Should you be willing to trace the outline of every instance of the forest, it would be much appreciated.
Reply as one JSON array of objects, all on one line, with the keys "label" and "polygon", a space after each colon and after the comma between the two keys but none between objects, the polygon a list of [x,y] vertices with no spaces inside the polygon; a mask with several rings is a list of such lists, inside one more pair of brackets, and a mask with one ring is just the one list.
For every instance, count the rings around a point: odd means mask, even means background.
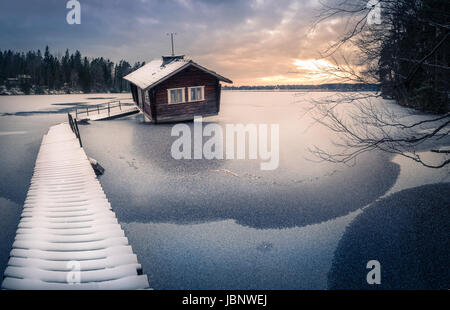
[{"label": "forest", "polygon": [[[430,112],[443,113],[449,111],[450,61],[449,53],[450,45],[449,41],[450,7],[449,1],[436,0],[418,1],[402,1],[384,4],[383,8],[388,14],[390,27],[386,29],[376,29],[369,36],[369,40],[379,41],[377,52],[379,80],[381,84],[383,93],[387,97],[396,99],[400,104]],[[369,47],[370,43],[364,46]]]},{"label": "forest", "polygon": [[[448,0],[371,0],[368,4],[367,0],[342,0],[337,6],[334,0],[330,0],[329,4],[325,6],[318,23],[338,17],[345,18],[348,26],[334,43],[323,53],[334,60],[338,71],[328,73],[344,79],[348,82],[365,84],[376,83],[380,85],[381,95],[385,98],[395,100],[401,105],[432,113],[442,114],[449,112],[450,60],[449,54],[450,44],[450,5]],[[369,15],[375,13],[378,7],[379,23],[368,23]],[[351,50],[355,56],[353,60],[339,54],[346,49]]]},{"label": "forest", "polygon": [[137,62],[133,66],[128,62],[122,59],[119,63],[115,63],[108,59],[102,57],[96,58],[83,57],[79,50],[71,53],[67,49],[63,56],[58,56],[52,54],[49,47],[46,46],[43,56],[40,50],[23,53],[10,50],[4,51],[0,51],[0,85],[7,89],[14,87],[19,88],[24,94],[43,94],[53,90],[62,91],[66,93],[79,92],[87,93],[98,92],[129,92],[129,84],[121,78],[146,63]]},{"label": "forest", "polygon": [[[339,140],[333,143],[340,148],[332,151],[316,146],[310,150],[320,160],[341,163],[353,163],[361,154],[377,150],[406,157],[426,167],[438,169],[450,165],[450,149],[438,147],[448,140],[450,132],[450,60],[449,56],[450,20],[450,6],[448,0],[363,0],[328,0],[316,24],[339,17],[344,20],[346,27],[340,31],[339,39],[332,43],[323,53],[333,60],[335,66],[331,69],[325,67],[325,73],[339,77],[348,82],[368,84],[376,82],[379,86],[379,91],[375,93],[350,93],[318,102],[310,109],[310,114],[318,122],[339,135]],[[391,99],[400,105],[413,109],[404,109],[399,113],[383,107],[378,99]],[[421,115],[413,110],[419,110],[424,119],[411,118],[412,114]],[[339,110],[355,111],[349,116]],[[446,154],[439,157],[435,154]]]}]

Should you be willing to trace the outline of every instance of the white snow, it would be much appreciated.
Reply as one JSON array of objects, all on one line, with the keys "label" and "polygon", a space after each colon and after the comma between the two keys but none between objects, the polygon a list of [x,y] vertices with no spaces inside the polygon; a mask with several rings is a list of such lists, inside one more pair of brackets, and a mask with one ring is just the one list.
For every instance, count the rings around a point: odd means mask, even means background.
[{"label": "white snow", "polygon": [[[141,267],[128,242],[95,175],[87,156],[67,123],[50,127],[48,134],[44,136],[38,156],[30,188],[28,193],[2,285],[2,289],[144,289],[149,288],[147,276],[137,274]],[[69,273],[73,271],[68,263],[77,260],[80,265],[80,283],[73,285],[67,281]]]}]

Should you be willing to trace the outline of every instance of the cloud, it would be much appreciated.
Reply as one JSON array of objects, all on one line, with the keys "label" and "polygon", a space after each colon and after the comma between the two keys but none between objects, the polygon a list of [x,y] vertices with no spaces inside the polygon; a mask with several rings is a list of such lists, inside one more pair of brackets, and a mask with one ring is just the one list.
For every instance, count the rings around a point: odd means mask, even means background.
[{"label": "cloud", "polygon": [[241,1],[237,0],[222,1],[216,0],[171,0],[167,1],[145,0],[126,1],[114,0],[109,1],[93,0],[88,1],[80,0],[82,11],[82,25],[67,25],[64,18],[67,13],[64,1],[51,0],[47,1],[37,1],[15,0],[0,3],[0,39],[3,49],[27,50],[40,48],[41,50],[48,44],[53,50],[78,49],[85,55],[93,57],[102,56],[118,61],[123,58],[132,61],[147,61],[170,52],[170,40],[165,33],[176,32],[175,45],[175,52],[189,55],[198,62],[232,79],[237,85],[266,83],[271,81],[270,76],[280,82],[300,80],[313,83],[314,76],[306,73],[300,77],[291,72],[300,70],[294,62],[320,58],[319,52],[324,50],[330,41],[337,40],[337,34],[343,23],[338,19],[321,24],[312,31],[311,26],[317,13],[318,1],[266,0]]}]

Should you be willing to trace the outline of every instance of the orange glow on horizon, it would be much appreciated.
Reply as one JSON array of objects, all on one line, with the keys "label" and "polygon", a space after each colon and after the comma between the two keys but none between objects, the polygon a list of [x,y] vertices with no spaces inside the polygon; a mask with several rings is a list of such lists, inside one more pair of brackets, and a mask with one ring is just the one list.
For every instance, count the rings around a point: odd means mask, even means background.
[{"label": "orange glow on horizon", "polygon": [[333,64],[326,60],[322,59],[294,59],[290,67],[292,68],[290,71],[272,75],[260,77],[255,80],[250,80],[243,79],[236,82],[234,86],[249,85],[261,86],[268,85],[287,85],[300,84],[315,85],[325,83],[332,83],[339,82],[337,77],[331,73],[334,72],[338,69]]}]

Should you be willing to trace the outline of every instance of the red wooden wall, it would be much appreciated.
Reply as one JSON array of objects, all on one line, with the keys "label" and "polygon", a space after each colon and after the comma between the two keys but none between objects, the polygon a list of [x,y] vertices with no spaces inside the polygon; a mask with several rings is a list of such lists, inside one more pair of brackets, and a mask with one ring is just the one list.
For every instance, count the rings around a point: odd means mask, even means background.
[{"label": "red wooden wall", "polygon": [[[197,68],[191,66],[178,73],[172,77],[154,87],[150,92],[150,100],[154,111],[153,115],[157,122],[183,120],[193,119],[196,116],[216,115],[219,111],[220,99],[220,85],[216,77]],[[197,102],[190,102],[175,104],[168,104],[168,98],[167,89],[185,87],[185,99],[188,100],[188,87],[204,86],[205,100]]]}]

